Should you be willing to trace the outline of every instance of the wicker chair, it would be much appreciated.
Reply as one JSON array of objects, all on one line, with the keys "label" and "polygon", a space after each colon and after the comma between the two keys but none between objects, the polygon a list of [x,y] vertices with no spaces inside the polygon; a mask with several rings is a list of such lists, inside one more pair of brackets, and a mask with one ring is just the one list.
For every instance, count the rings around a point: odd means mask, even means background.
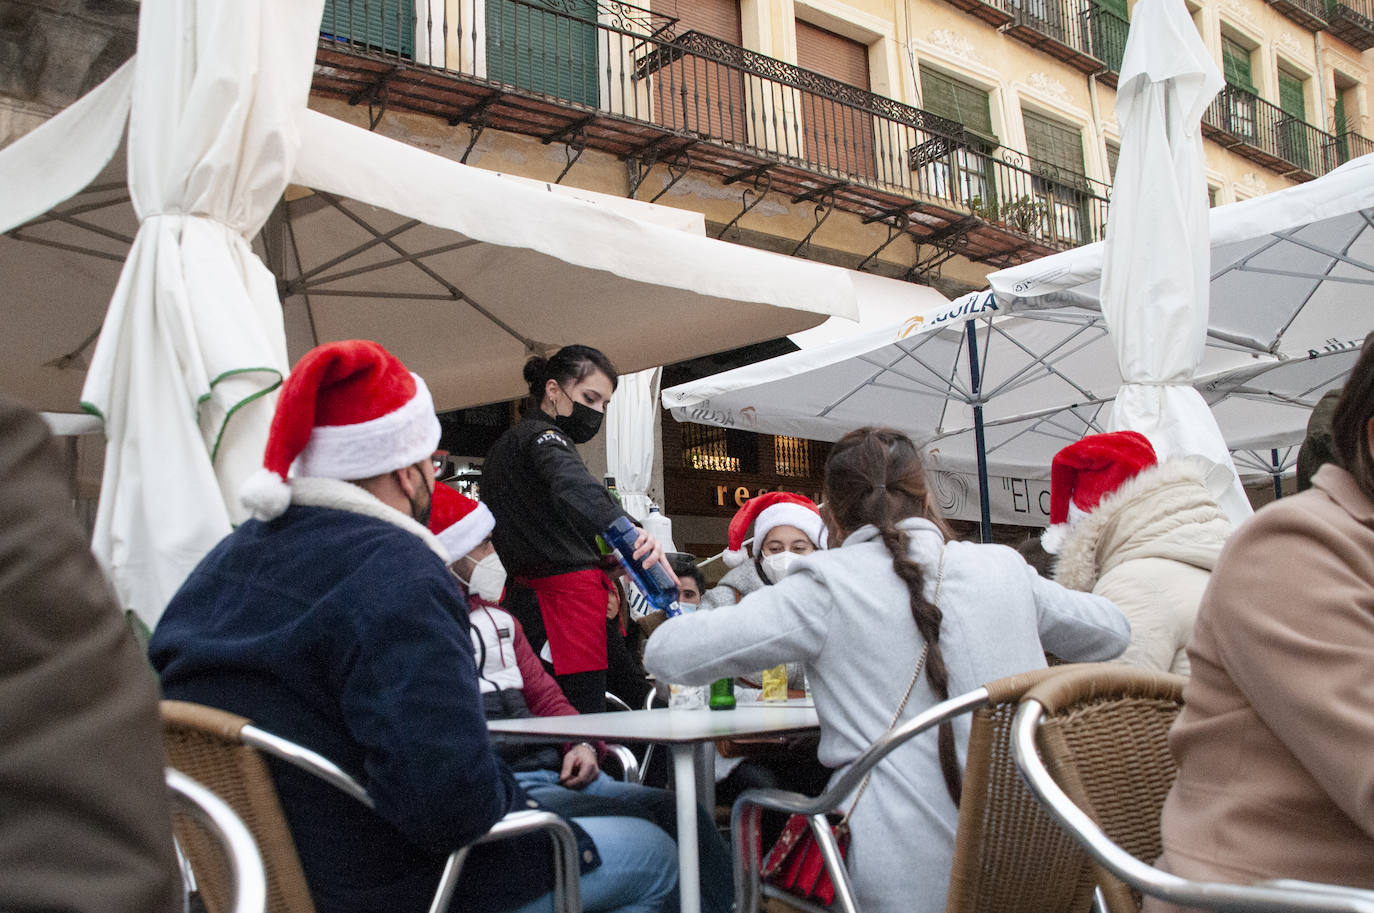
[{"label": "wicker chair", "polygon": [[[254,727],[247,719],[211,707],[179,701],[162,701],[163,742],[171,765],[200,783],[228,804],[249,829],[261,852],[267,880],[267,910],[271,913],[315,913],[297,852],[262,753],[266,753],[322,778],[370,808],[372,804],[363,787],[330,761],[308,749]],[[575,835],[568,823],[549,811],[511,812],[476,842],[484,843],[538,830],[548,831],[554,847],[554,906],[557,913],[580,912],[579,869]],[[175,834],[190,863],[209,913],[230,912],[231,873],[205,835],[179,819]],[[455,851],[446,863],[430,908],[432,913],[446,910],[470,847]]]},{"label": "wicker chair", "polygon": [[1374,892],[1288,881],[1240,885],[1188,881],[1157,869],[1141,860],[1154,860],[1161,854],[1160,819],[1163,803],[1177,772],[1167,744],[1168,731],[1181,708],[1185,678],[1117,665],[1095,664],[1071,667],[1027,691],[1014,719],[1013,747],[1017,765],[1040,802],[1102,868],[1098,870],[1102,896],[1109,913],[1139,913],[1143,892],[1182,906],[1239,911],[1305,910],[1344,913],[1374,910]]},{"label": "wicker chair", "polygon": [[778,790],[750,790],[737,799],[731,816],[738,913],[757,913],[760,893],[811,913],[823,910],[758,882],[758,811],[764,808],[809,816],[837,891],[832,910],[858,913],[851,887],[824,817],[855,790],[867,771],[903,742],[963,713],[973,713],[947,904],[947,913],[1086,913],[1093,899],[1093,871],[1088,857],[1060,830],[1021,783],[1011,756],[1010,735],[1013,716],[1019,699],[1031,686],[1063,672],[1063,667],[1033,671],[1002,679],[932,707],[876,742],[814,799]]}]

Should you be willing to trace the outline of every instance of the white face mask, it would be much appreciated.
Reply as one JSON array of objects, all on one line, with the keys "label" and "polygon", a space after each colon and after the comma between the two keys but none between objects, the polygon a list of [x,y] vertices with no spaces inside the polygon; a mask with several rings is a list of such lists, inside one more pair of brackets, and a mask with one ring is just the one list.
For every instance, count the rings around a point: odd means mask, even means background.
[{"label": "white face mask", "polygon": [[506,584],[507,573],[497,554],[493,551],[474,565],[470,581],[462,581],[468,586],[469,594],[493,605],[498,604]]},{"label": "white face mask", "polygon": [[762,556],[761,563],[764,571],[769,581],[777,583],[791,572],[796,561],[805,556],[789,551]]}]

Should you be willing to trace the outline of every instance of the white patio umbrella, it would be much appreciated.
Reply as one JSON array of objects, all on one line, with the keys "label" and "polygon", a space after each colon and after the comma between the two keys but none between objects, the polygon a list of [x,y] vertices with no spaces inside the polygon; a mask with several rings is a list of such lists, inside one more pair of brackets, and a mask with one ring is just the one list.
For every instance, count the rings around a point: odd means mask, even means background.
[{"label": "white patio umbrella", "polygon": [[[1102,313],[1095,309],[1067,307],[1001,314],[991,294],[978,292],[904,321],[847,339],[768,360],[665,390],[662,399],[677,420],[834,441],[847,431],[865,425],[887,425],[907,433],[926,453],[933,469],[978,473],[981,453],[984,473],[1023,479],[1047,479],[1053,454],[1086,433],[1102,430],[1121,377]],[[1205,347],[1201,366],[1206,377],[1277,362],[1271,357],[1237,350],[1226,344]],[[981,512],[990,521],[991,507]]]},{"label": "white patio umbrella", "polygon": [[1224,83],[1181,0],[1141,0],[1134,9],[1120,76],[1115,108],[1122,133],[1121,155],[1116,170],[1102,266],[1102,307],[1125,382],[1115,398],[1110,428],[1139,431],[1148,437],[1161,459],[1197,453],[1230,470],[1234,482],[1219,502],[1236,523],[1252,512],[1217,425],[1204,400],[1190,384],[1200,366],[1208,320],[1207,198],[1200,122],[1203,112]]},{"label": "white patio umbrella", "polygon": [[[298,143],[295,113],[305,105],[322,1],[145,0],[141,9],[137,57],[86,98],[3,153],[0,230],[7,230],[68,197],[92,178],[110,158],[123,127],[120,111],[129,111],[128,190],[138,223],[81,390],[82,406],[103,417],[108,444],[93,546],[123,602],[152,623],[187,572],[230,528],[231,506],[224,495],[260,460],[273,391],[288,368],[274,279],[250,249],[249,239],[258,232],[288,182]],[[73,277],[53,274],[53,286]]]},{"label": "white patio umbrella", "polygon": [[[1374,283],[1374,155],[1355,159],[1316,180],[1245,201],[1214,208],[1210,213],[1211,280],[1207,336],[1211,341],[1289,359],[1356,347],[1374,327],[1374,303],[1366,293]],[[1100,307],[1103,245],[1099,242],[988,275],[1001,307],[1012,310],[1073,305],[1092,309]]]}]

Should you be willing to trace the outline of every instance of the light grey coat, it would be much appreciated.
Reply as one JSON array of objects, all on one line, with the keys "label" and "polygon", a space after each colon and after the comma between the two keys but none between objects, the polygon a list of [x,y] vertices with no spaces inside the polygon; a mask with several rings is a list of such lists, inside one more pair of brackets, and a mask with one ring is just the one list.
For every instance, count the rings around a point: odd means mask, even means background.
[{"label": "light grey coat", "polygon": [[[701,612],[671,620],[656,631],[645,656],[647,669],[662,679],[696,685],[793,659],[805,662],[821,724],[820,761],[840,769],[885,732],[910,679],[923,643],[910,616],[908,592],[875,528],[868,525],[851,534],[841,547],[807,556],[785,580],[747,596],[736,613]],[[941,643],[950,678],[950,695],[963,693],[995,679],[1045,665],[1044,650],[1070,660],[1095,661],[1116,657],[1130,643],[1130,625],[1109,601],[1089,594],[1072,592],[1039,577],[1012,548],[953,541],[947,546],[939,606],[943,614]],[[941,913],[944,909],[958,812],[948,796],[938,760],[934,730],[909,742],[879,765],[853,816],[849,866],[862,909],[869,913]],[[934,598],[942,538],[931,522],[912,518],[899,524],[910,534],[909,553],[925,571],[927,598]],[[924,674],[915,686],[904,720],[938,702]],[[969,732],[967,717],[954,724],[962,762]]]}]

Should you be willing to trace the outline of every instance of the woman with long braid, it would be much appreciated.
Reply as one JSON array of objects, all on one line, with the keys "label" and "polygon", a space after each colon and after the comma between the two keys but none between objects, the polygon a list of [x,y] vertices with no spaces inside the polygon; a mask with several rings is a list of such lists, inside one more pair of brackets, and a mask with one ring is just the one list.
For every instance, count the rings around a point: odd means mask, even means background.
[{"label": "woman with long braid", "polygon": [[[824,507],[832,548],[794,562],[787,578],[745,597],[735,613],[697,613],[668,621],[649,642],[645,665],[660,679],[696,685],[788,661],[805,663],[821,724],[820,760],[839,769],[888,730],[900,705],[903,721],[946,698],[998,678],[1045,665],[1045,650],[1069,660],[1089,661],[1113,658],[1129,645],[1130,626],[1111,603],[1089,594],[1069,591],[1040,577],[1010,547],[954,542],[932,498],[916,447],[898,431],[868,428],[849,433],[836,444],[825,469]],[[850,819],[852,837],[848,863],[861,908],[872,913],[939,913],[944,911],[957,817],[954,799],[969,731],[965,717],[943,733],[916,737],[879,764]]]}]

